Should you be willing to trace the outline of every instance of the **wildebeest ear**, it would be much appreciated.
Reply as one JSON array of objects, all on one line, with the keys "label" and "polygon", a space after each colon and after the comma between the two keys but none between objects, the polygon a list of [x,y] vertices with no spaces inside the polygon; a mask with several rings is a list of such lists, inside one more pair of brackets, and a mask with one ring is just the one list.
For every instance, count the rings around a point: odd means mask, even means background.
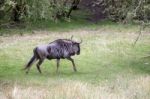
[{"label": "wildebeest ear", "polygon": [[71,41],[73,38],[73,34],[70,39]]}]

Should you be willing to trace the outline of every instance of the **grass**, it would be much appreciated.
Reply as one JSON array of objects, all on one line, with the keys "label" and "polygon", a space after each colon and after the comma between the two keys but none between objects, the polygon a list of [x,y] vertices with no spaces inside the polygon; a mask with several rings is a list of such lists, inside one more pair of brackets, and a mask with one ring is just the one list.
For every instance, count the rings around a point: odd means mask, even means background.
[{"label": "grass", "polygon": [[[49,20],[45,20],[31,21],[31,22],[29,21],[24,23],[20,23],[20,25],[18,24],[17,26],[15,26],[8,28],[0,28],[0,35],[5,36],[17,34],[21,35],[28,34],[32,34],[36,33],[33,31],[45,31],[60,32],[64,32],[73,30],[77,30],[81,28],[84,29],[89,29],[90,27],[90,30],[98,30],[100,28],[104,30],[104,31],[106,30],[110,30],[108,29],[115,31],[124,31],[129,32],[137,30],[138,25],[134,24],[129,24],[115,23],[111,21],[107,20],[103,20],[97,23],[96,24],[89,21],[85,20],[85,18],[84,16],[80,17],[82,16],[77,16],[73,17],[73,18],[69,20],[70,19],[65,20],[61,20],[57,22],[56,22]],[[18,28],[18,26],[19,25],[19,26]]]},{"label": "grass", "polygon": [[77,81],[68,81],[70,80],[64,81],[65,80],[57,81],[51,81],[47,82],[46,86],[36,86],[36,87],[32,85],[33,86],[21,86],[16,84],[15,83],[13,87],[9,87],[9,86],[3,84],[2,88],[5,88],[5,92],[7,92],[1,96],[2,98],[6,96],[10,98],[19,99],[30,99],[34,98],[39,99],[79,99],[149,99],[150,95],[149,94],[149,90],[150,90],[148,86],[150,85],[149,83],[150,79],[148,76],[141,76],[143,77],[138,77],[133,79],[129,79],[125,80],[124,78],[120,78],[116,79],[116,81],[110,83],[106,82],[100,85],[94,86],[88,83],[85,83]]},{"label": "grass", "polygon": [[[140,99],[150,99],[150,87],[149,83],[150,79],[150,65],[149,58],[143,59],[142,57],[147,55],[150,50],[150,38],[149,31],[144,31],[142,36],[135,47],[132,46],[133,43],[138,34],[136,33],[137,29],[137,26],[124,25],[112,24],[108,25],[104,22],[101,24],[91,26],[87,26],[81,29],[75,29],[73,23],[68,23],[65,27],[62,22],[58,28],[63,28],[57,31],[49,29],[43,30],[34,30],[35,34],[34,35],[26,33],[22,36],[18,35],[8,36],[9,37],[1,36],[0,39],[0,90],[0,97],[4,98],[33,99],[31,98],[42,99],[50,99],[48,98],[57,99],[88,99]],[[59,73],[56,73],[56,64],[55,60],[50,61],[46,60],[41,67],[43,74],[39,74],[34,64],[27,76],[24,71],[21,70],[31,57],[33,48],[37,45],[42,44],[46,44],[56,39],[61,38],[70,38],[73,34],[76,40],[83,39],[83,44],[81,44],[81,55],[73,57],[77,66],[78,72],[74,73],[70,62],[66,60],[62,60],[59,69]],[[69,31],[63,30],[66,26],[70,26]],[[71,27],[69,24],[72,24]],[[70,28],[73,27],[74,29]]]}]

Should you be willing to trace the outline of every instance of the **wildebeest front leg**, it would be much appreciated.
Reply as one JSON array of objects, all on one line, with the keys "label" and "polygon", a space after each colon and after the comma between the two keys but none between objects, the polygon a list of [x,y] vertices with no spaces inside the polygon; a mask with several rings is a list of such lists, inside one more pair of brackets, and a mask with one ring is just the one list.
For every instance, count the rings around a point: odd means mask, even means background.
[{"label": "wildebeest front leg", "polygon": [[60,59],[57,59],[57,68],[56,72],[58,72]]},{"label": "wildebeest front leg", "polygon": [[43,59],[40,59],[36,66],[37,66],[38,71],[41,73],[42,73],[40,67],[40,66],[43,62]]},{"label": "wildebeest front leg", "polygon": [[67,59],[71,61],[73,66],[74,71],[77,72],[77,71],[74,61],[71,57],[67,58]]}]

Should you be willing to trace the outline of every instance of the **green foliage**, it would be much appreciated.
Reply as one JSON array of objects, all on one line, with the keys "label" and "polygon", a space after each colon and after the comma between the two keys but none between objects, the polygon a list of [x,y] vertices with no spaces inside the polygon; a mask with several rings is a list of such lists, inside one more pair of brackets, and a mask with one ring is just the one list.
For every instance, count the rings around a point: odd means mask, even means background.
[{"label": "green foliage", "polygon": [[35,20],[44,19],[50,19],[51,14],[50,9],[50,5],[49,0],[40,0],[36,1],[38,0],[32,0],[34,1],[29,1],[27,2],[28,6],[28,10],[27,11],[28,15],[27,15],[29,19]]},{"label": "green foliage", "polygon": [[[51,20],[56,22],[57,21],[62,19],[69,20],[68,15],[71,15],[68,13],[72,12],[72,9],[77,6],[80,1],[81,0],[1,0],[0,3],[0,22],[8,23],[7,22],[11,21],[9,20],[16,21],[33,22],[43,20]],[[122,22],[127,23],[131,22],[135,20],[141,21],[142,20],[146,21],[150,20],[150,4],[149,0],[93,0],[95,1],[91,1],[93,5],[92,6],[98,5],[98,6],[102,7],[102,8],[103,13],[106,13],[106,18],[116,22]],[[80,10],[84,13],[85,10]]]},{"label": "green foliage", "polygon": [[5,0],[1,3],[0,10],[1,14],[0,15],[0,19],[5,17],[6,18],[10,15],[11,9],[15,6],[15,2],[14,2],[10,0]]},{"label": "green foliage", "polygon": [[105,8],[104,12],[107,13],[109,19],[113,20],[114,21],[121,21],[128,22],[134,20],[134,19],[139,20],[148,20],[150,19],[149,14],[150,16],[150,4],[149,0],[97,0],[96,4],[104,7]]},{"label": "green foliage", "polygon": [[[58,0],[60,1],[54,0],[31,0],[33,1],[29,0],[15,0],[17,1],[11,0],[5,0],[5,1],[1,3],[0,10],[1,15],[0,16],[4,18],[4,15],[8,17],[5,19],[9,20],[12,16],[14,17],[13,13],[14,14],[15,12],[14,11],[18,12],[16,14],[18,15],[18,19],[23,20],[28,19],[26,20],[31,20],[35,21],[43,19],[46,20],[52,20],[62,17],[66,17],[66,14],[69,10],[71,6],[71,0]],[[15,8],[18,6],[19,6],[19,8]],[[2,14],[3,12],[3,16]]]}]

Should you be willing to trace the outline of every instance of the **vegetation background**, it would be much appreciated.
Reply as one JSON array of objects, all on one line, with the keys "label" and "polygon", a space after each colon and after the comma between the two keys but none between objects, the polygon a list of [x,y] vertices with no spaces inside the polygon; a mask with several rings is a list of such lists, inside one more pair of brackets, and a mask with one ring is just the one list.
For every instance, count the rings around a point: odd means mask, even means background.
[{"label": "vegetation background", "polygon": [[[150,99],[150,60],[149,56],[150,48],[150,0],[0,0],[0,99],[77,99]],[[58,38],[70,38],[73,34],[75,40],[83,39],[83,43],[81,46],[81,55],[74,57],[78,72],[74,73],[71,66],[71,63],[66,60],[62,60],[59,73],[56,73],[56,65],[55,60],[49,61],[45,61],[41,67],[44,74],[39,74],[34,65],[27,76],[24,71],[21,70],[32,55],[32,51],[35,46],[42,44],[46,44]]]}]

